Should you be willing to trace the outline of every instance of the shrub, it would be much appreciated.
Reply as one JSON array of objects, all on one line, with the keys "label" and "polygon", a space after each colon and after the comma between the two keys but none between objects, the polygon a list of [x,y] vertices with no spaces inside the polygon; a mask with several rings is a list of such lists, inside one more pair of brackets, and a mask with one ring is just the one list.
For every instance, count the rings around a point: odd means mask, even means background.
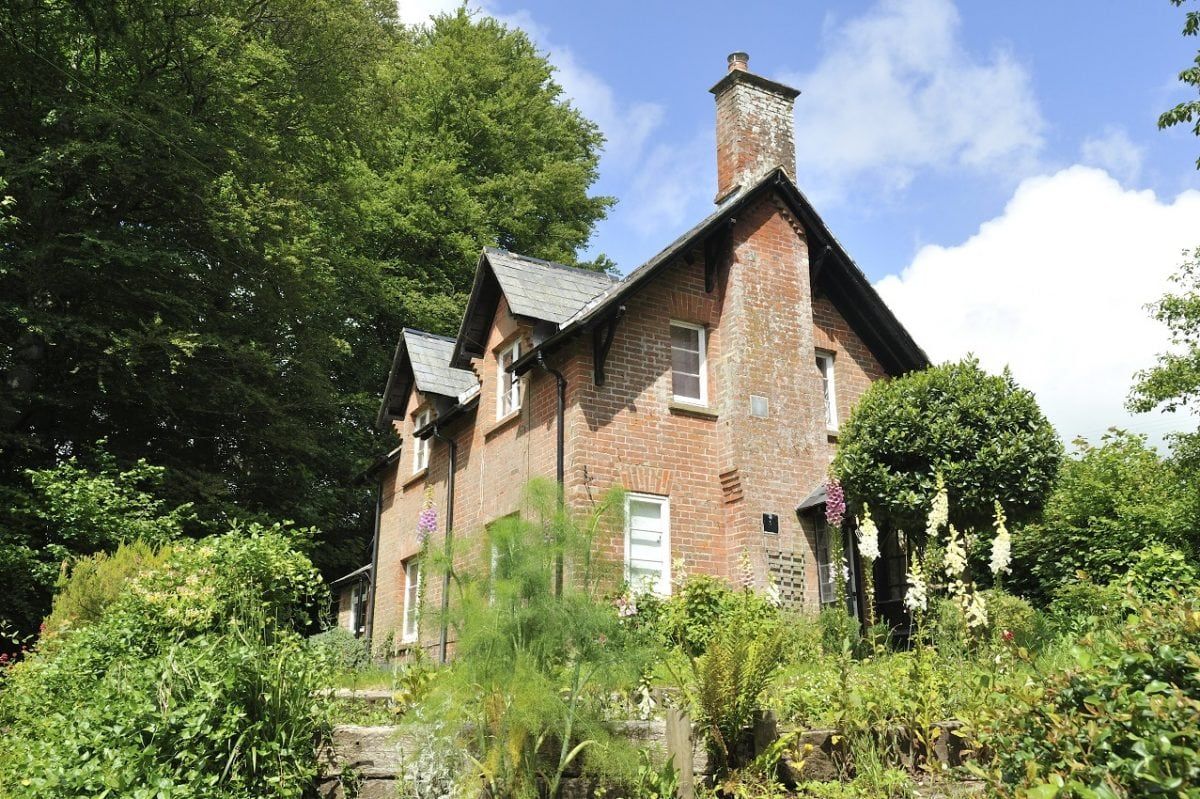
[{"label": "shrub", "polygon": [[781,616],[780,611],[763,596],[749,589],[735,590],[723,579],[706,575],[694,575],[688,577],[668,599],[646,596],[637,598],[637,625],[651,633],[667,646],[678,650],[689,657],[697,657],[705,651],[717,631],[731,625],[745,626],[755,630],[776,625]]},{"label": "shrub", "polygon": [[54,637],[71,628],[95,623],[100,620],[106,610],[126,592],[129,580],[141,573],[161,566],[166,560],[170,550],[166,548],[156,550],[143,540],[119,545],[112,555],[102,552],[79,559],[69,566],[64,565],[58,588],[42,631],[42,635]]},{"label": "shrub", "polygon": [[1118,631],[1087,636],[1075,650],[1075,663],[1065,669],[1008,685],[990,722],[984,726],[983,741],[996,756],[992,770],[979,769],[1003,795],[1042,797],[1195,796],[1194,787],[1200,783],[1200,629],[1200,601],[1194,599],[1142,606]]},{"label": "shrub", "polygon": [[1022,647],[1031,652],[1039,651],[1048,643],[1051,635],[1050,626],[1044,615],[1025,600],[998,589],[993,589],[983,592],[988,614],[987,634],[992,648]]},{"label": "shrub", "polygon": [[[457,568],[451,572],[456,598],[449,620],[457,636],[455,659],[413,711],[415,719],[442,719],[459,738],[458,752],[466,752],[473,766],[459,773],[474,792],[482,785],[488,795],[516,799],[556,795],[566,769],[580,763],[585,772],[613,779],[635,779],[637,760],[632,746],[609,731],[604,712],[613,694],[634,685],[648,664],[648,654],[603,593],[617,583],[619,567],[596,556],[596,541],[621,534],[625,499],[618,491],[605,495],[587,517],[579,518],[557,504],[557,485],[534,480],[528,487],[521,516],[505,518],[487,529],[494,560],[491,570]],[[554,593],[556,562],[566,566],[561,595]]]},{"label": "shrub", "polygon": [[1146,601],[1161,601],[1169,599],[1174,592],[1183,593],[1196,590],[1198,576],[1196,570],[1183,552],[1156,543],[1137,553],[1129,570],[1123,579],[1124,584]]},{"label": "shrub", "polygon": [[1163,460],[1143,436],[1114,431],[1103,436],[1098,447],[1078,440],[1079,454],[1063,461],[1054,490],[1048,500],[1041,521],[1015,529],[1013,540],[1014,568],[1010,586],[1044,607],[1062,585],[1073,580],[1080,571],[1097,584],[1105,584],[1121,578],[1132,566],[1140,550],[1153,543],[1194,551],[1198,522],[1194,506],[1194,491],[1172,463]]},{"label": "shrub", "polygon": [[349,673],[362,671],[371,664],[369,641],[355,636],[351,631],[339,626],[335,626],[311,637],[310,640],[317,655],[339,673]]},{"label": "shrub", "polygon": [[1086,575],[1080,574],[1074,581],[1062,584],[1056,591],[1048,611],[1050,623],[1057,632],[1072,638],[1081,636],[1091,631],[1112,629],[1119,624],[1124,615],[1122,594],[1118,587],[1097,584],[1088,579]]},{"label": "shrub", "polygon": [[[76,625],[44,643],[8,673],[0,699],[0,795],[19,797],[101,796],[156,796],[217,798],[300,797],[316,773],[314,742],[325,721],[312,693],[327,682],[318,661],[291,625],[306,618],[320,602],[321,583],[308,560],[291,548],[293,540],[283,529],[250,527],[196,543],[179,543],[143,571],[126,579],[127,590],[99,610],[97,617]],[[86,570],[68,579],[89,583],[95,574]]]},{"label": "shrub", "polygon": [[1036,515],[1050,491],[1062,453],[1061,443],[1030,392],[1019,387],[1007,372],[999,376],[986,374],[973,358],[872,384],[841,431],[833,470],[853,504],[867,503],[879,523],[913,532],[924,529],[927,510],[935,493],[935,474],[942,473],[954,504],[951,521],[964,530],[989,526],[995,501],[1000,501],[1013,524]]}]

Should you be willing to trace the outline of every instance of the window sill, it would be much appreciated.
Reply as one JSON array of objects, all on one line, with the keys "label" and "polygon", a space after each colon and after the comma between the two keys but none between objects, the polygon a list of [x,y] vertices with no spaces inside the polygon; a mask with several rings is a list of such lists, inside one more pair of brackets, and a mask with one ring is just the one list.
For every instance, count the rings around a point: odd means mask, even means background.
[{"label": "window sill", "polygon": [[674,400],[668,403],[668,409],[673,414],[681,414],[694,416],[716,420],[719,416],[717,411],[708,406],[683,402]]},{"label": "window sill", "polygon": [[409,476],[401,485],[402,490],[406,490],[414,484],[425,479],[428,473],[428,467],[426,466]]},{"label": "window sill", "polygon": [[511,426],[520,418],[521,408],[519,407],[494,422],[484,433],[485,440],[489,439],[503,430]]}]

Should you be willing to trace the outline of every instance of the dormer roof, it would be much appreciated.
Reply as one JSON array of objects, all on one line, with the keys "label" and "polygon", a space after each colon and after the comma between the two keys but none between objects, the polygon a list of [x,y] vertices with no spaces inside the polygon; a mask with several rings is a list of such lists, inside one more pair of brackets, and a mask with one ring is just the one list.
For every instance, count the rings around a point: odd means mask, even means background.
[{"label": "dormer roof", "polygon": [[454,339],[405,327],[398,342],[382,404],[377,419],[377,424],[381,427],[400,415],[413,388],[420,392],[455,398],[477,387],[479,380],[472,370],[451,367],[450,362],[455,344]]},{"label": "dormer roof", "polygon": [[500,297],[504,297],[511,313],[516,317],[548,323],[556,329],[586,306],[591,300],[609,289],[618,281],[603,273],[582,269],[488,247],[481,252],[472,289],[451,361],[458,368],[468,367],[471,358],[481,357]]}]

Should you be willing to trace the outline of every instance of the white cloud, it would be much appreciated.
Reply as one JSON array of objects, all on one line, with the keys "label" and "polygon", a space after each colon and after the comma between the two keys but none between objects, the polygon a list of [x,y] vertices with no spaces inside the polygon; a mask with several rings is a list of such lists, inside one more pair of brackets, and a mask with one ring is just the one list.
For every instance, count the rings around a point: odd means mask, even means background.
[{"label": "white cloud", "polygon": [[656,145],[645,156],[628,190],[633,202],[623,209],[627,223],[638,233],[662,245],[710,211],[716,184],[715,131],[705,130],[695,136],[689,143]]},{"label": "white cloud", "polygon": [[974,353],[991,372],[1010,365],[1017,382],[1034,391],[1047,415],[1067,441],[1081,434],[1095,439],[1111,424],[1150,434],[1154,440],[1169,429],[1195,428],[1195,421],[1168,414],[1131,415],[1122,407],[1136,371],[1148,367],[1169,344],[1165,328],[1150,318],[1144,306],[1168,290],[1168,277],[1182,261],[1182,251],[1200,244],[1200,191],[1186,191],[1169,202],[1159,200],[1153,192],[1125,190],[1103,170],[1074,165],[1055,174],[1023,180],[1001,216],[984,223],[976,234],[959,246],[924,246],[901,275],[884,278],[876,287],[935,362]]},{"label": "white cloud", "polygon": [[967,51],[961,40],[959,15],[951,0],[882,0],[867,13],[840,24],[826,24],[823,35],[825,56],[810,73],[784,76],[803,92],[797,102],[798,177],[814,195],[829,200],[844,196],[855,181],[867,180],[860,190],[900,191],[922,170],[964,168],[1008,174],[1028,174],[1035,166],[1044,124],[1025,69],[1003,50],[982,59]]},{"label": "white cloud", "polygon": [[1109,126],[1098,136],[1087,137],[1081,145],[1081,161],[1085,164],[1100,167],[1127,184],[1134,182],[1140,177],[1144,154],[1143,148],[1135,144],[1124,129]]}]

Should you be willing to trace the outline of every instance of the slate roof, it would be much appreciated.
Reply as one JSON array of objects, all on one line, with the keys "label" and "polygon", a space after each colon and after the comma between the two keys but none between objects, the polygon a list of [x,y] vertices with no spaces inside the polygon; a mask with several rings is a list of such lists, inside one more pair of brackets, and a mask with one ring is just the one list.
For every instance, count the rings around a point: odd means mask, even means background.
[{"label": "slate roof", "polygon": [[484,253],[507,300],[511,311],[516,315],[560,324],[575,314],[589,301],[615,284],[617,280],[602,273],[576,268],[512,253],[495,248],[486,248]]},{"label": "slate roof", "polygon": [[474,371],[450,367],[450,360],[454,347],[454,339],[406,328],[403,332],[418,391],[456,397],[479,384]]},{"label": "slate roof", "polygon": [[551,324],[556,329],[593,299],[617,284],[618,280],[603,273],[572,267],[489,247],[482,252],[451,362],[455,367],[466,368],[473,357],[481,357],[499,299],[503,294],[513,315]]},{"label": "slate roof", "polygon": [[[573,335],[592,328],[666,265],[712,237],[740,210],[770,191],[777,191],[806,231],[812,261],[814,290],[819,288],[826,293],[891,375],[928,367],[929,359],[873,288],[865,275],[832,234],[806,198],[783,169],[776,168],[748,186],[742,187],[723,200],[713,212],[653,257],[590,301],[538,347],[544,352],[551,352]],[[532,366],[537,354],[537,348],[523,355],[513,369],[521,375]]]},{"label": "slate roof", "polygon": [[478,386],[478,377],[469,369],[457,369],[449,364],[455,345],[454,339],[405,327],[400,337],[377,419],[377,426],[382,428],[400,413],[415,383],[417,391],[455,398]]}]

